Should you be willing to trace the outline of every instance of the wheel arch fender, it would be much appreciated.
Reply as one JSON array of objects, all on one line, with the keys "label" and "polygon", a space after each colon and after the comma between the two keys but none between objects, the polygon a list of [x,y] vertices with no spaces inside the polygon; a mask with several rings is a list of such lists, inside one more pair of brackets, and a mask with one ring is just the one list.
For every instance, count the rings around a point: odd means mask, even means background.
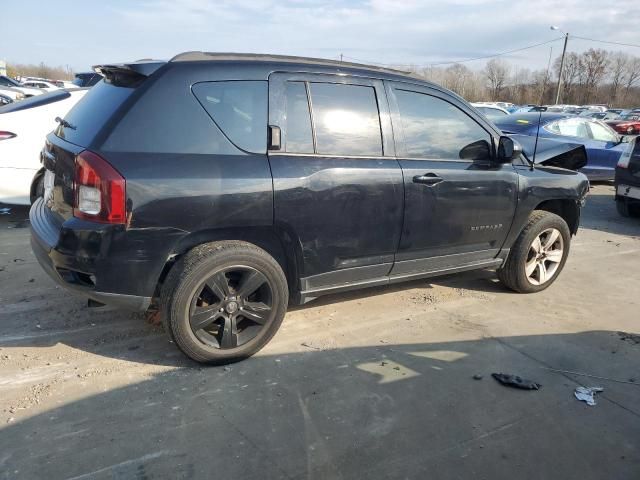
[{"label": "wheel arch fender", "polygon": [[158,282],[156,293],[174,264],[180,257],[197,246],[214,241],[244,241],[255,245],[264,250],[276,260],[285,274],[289,286],[290,296],[298,293],[298,282],[300,271],[299,267],[302,256],[301,245],[298,238],[286,229],[271,226],[269,227],[240,227],[202,230],[186,234],[174,245],[161,273]]},{"label": "wheel arch fender", "polygon": [[556,214],[565,220],[572,235],[576,234],[579,226],[580,218],[580,203],[574,199],[564,198],[559,198],[557,199],[550,199],[540,202],[535,208],[535,210],[541,210]]}]

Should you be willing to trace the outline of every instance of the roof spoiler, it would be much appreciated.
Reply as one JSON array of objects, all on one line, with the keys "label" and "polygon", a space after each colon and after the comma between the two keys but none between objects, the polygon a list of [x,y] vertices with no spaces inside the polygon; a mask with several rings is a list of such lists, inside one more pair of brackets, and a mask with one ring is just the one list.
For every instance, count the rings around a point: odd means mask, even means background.
[{"label": "roof spoiler", "polygon": [[129,63],[107,64],[93,66],[93,70],[105,77],[107,82],[122,86],[133,86],[151,75],[168,62],[148,59],[144,59]]}]

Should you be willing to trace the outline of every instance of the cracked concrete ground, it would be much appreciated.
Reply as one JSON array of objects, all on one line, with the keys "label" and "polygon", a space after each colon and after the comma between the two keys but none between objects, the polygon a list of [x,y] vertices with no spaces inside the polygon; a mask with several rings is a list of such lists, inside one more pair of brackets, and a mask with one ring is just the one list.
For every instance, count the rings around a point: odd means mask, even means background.
[{"label": "cracked concrete ground", "polygon": [[[158,327],[146,323],[141,315],[88,310],[83,300],[56,287],[40,269],[30,251],[25,209],[14,208],[10,216],[0,216],[0,479],[221,478],[281,478],[578,479],[640,479],[640,221],[620,218],[613,206],[611,185],[594,186],[565,270],[552,288],[535,295],[517,295],[502,288],[492,272],[480,271],[327,297],[289,312],[276,338],[255,358],[227,367],[202,368],[184,358]],[[539,391],[522,391],[503,387],[490,377],[491,372],[515,373],[543,384]],[[575,399],[572,392],[578,386],[604,386],[593,408]]]}]

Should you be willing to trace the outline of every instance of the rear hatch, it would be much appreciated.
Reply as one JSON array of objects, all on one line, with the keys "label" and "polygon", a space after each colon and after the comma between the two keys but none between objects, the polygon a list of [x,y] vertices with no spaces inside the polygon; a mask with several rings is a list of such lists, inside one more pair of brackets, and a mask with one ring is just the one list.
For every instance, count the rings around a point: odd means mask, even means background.
[{"label": "rear hatch", "polygon": [[107,65],[95,67],[105,78],[89,90],[83,99],[71,109],[53,132],[48,135],[42,154],[42,161],[45,169],[51,172],[45,176],[45,203],[59,222],[66,220],[73,216],[76,200],[75,181],[78,155],[87,150],[95,150],[123,110],[127,109],[127,101],[144,83],[148,76],[162,66],[165,62],[139,62],[132,64]]}]

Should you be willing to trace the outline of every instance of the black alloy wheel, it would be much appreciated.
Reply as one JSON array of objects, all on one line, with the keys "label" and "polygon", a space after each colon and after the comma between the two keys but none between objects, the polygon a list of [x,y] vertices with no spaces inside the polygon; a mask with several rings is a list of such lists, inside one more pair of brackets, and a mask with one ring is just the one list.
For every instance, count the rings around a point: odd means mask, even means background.
[{"label": "black alloy wheel", "polygon": [[238,347],[255,338],[264,326],[272,311],[273,294],[271,285],[265,275],[250,266],[237,265],[217,271],[204,281],[193,296],[189,313],[189,319],[192,332],[201,342],[210,347],[222,349],[230,349]]}]

